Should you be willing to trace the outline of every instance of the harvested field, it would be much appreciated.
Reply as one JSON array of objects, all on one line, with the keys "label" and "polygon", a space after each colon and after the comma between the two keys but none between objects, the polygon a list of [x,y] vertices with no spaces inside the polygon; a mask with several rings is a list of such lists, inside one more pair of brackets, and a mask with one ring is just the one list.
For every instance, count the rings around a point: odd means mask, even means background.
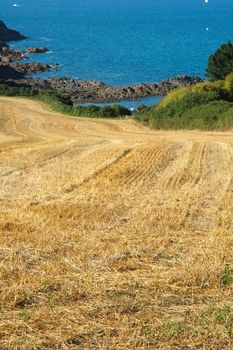
[{"label": "harvested field", "polygon": [[0,350],[72,350],[79,349],[124,350],[148,349],[159,350],[193,349],[214,350],[233,349],[233,132],[161,131],[152,131],[137,124],[131,120],[103,120],[66,117],[50,111],[40,103],[26,99],[0,97],[0,106],[0,343]]}]

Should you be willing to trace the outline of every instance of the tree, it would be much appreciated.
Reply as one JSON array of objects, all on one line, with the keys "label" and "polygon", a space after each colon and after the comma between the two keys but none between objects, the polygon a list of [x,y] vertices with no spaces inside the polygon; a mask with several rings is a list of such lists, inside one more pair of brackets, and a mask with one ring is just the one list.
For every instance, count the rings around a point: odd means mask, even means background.
[{"label": "tree", "polygon": [[233,73],[233,45],[230,41],[226,44],[223,44],[214,54],[209,57],[207,70],[206,71],[206,76],[210,78],[213,81],[220,80],[224,80],[227,75],[231,73]]}]

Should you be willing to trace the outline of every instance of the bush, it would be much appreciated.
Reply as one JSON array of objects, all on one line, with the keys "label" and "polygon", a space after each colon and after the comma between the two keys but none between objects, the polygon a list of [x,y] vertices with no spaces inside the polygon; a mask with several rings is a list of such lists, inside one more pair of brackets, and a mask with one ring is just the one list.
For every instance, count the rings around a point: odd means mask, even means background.
[{"label": "bush", "polygon": [[159,102],[158,106],[159,108],[166,107],[168,104],[177,102],[178,101],[184,97],[185,95],[191,91],[191,88],[189,87],[183,87],[185,88],[181,88],[173,90]]},{"label": "bush", "polygon": [[217,93],[219,97],[220,98],[223,94],[223,85],[224,85],[222,81],[218,81],[216,82],[206,82],[200,83],[193,85],[192,90],[192,92],[200,93],[205,92],[213,92],[213,91]]},{"label": "bush", "polygon": [[180,100],[176,103],[176,110],[180,110],[182,113],[195,106],[198,106],[209,102],[212,101],[218,100],[220,97],[217,91],[204,91],[202,92],[192,92],[188,93]]},{"label": "bush", "polygon": [[162,129],[191,129],[214,130],[214,129],[225,130],[231,128],[233,125],[233,108],[228,102],[224,101],[215,101],[208,103],[197,106],[194,106],[190,109],[180,113],[179,109],[177,113],[175,106],[171,112],[171,106],[168,114],[165,109],[157,111],[154,115],[150,117],[150,126],[154,128]]},{"label": "bush", "polygon": [[224,80],[227,75],[233,72],[233,46],[230,40],[227,44],[223,44],[214,54],[210,56],[208,62],[208,66],[206,70],[206,76],[210,78],[212,81],[219,80]]},{"label": "bush", "polygon": [[188,92],[181,99],[176,102],[169,103],[166,107],[155,106],[141,109],[136,115],[136,119],[141,122],[148,124],[153,128],[162,129],[199,129],[208,130],[219,129],[224,130],[233,126],[233,110],[232,106],[229,102],[221,100],[217,91],[203,91],[201,92]]}]

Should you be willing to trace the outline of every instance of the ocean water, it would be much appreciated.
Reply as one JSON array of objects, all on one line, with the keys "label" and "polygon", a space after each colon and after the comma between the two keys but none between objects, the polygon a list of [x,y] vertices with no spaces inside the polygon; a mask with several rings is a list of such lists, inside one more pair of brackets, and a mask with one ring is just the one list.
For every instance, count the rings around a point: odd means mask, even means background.
[{"label": "ocean water", "polygon": [[[159,96],[150,96],[146,97],[140,98],[136,100],[129,100],[117,102],[117,104],[121,104],[120,105],[129,109],[133,111],[137,110],[139,106],[143,105],[150,106],[157,105],[161,99],[163,97]],[[94,103],[95,105],[101,107],[110,106],[114,103]],[[83,106],[89,106],[94,104],[89,102],[87,103],[80,103],[76,105]]]},{"label": "ocean water", "polygon": [[9,26],[17,29],[28,37],[28,40],[14,44],[21,48],[32,46],[46,46],[52,51],[44,55],[30,56],[33,60],[50,63],[61,63],[58,72],[50,72],[39,76],[66,76],[84,79],[102,81],[109,84],[122,85],[133,84],[139,82],[153,82],[181,74],[204,76],[205,69],[209,55],[222,43],[233,39],[233,0],[211,0],[207,3],[203,0],[54,0],[1,0],[0,9],[0,16]]}]

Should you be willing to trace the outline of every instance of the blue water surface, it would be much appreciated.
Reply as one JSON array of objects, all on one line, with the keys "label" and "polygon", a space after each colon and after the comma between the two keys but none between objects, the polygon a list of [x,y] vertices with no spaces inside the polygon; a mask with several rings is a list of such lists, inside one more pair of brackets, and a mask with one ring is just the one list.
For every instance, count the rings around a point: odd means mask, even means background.
[{"label": "blue water surface", "polygon": [[68,0],[1,0],[0,9],[0,16],[9,26],[17,29],[30,38],[15,45],[22,48],[30,46],[46,46],[52,51],[44,55],[31,56],[31,60],[62,64],[57,72],[46,73],[39,76],[66,76],[83,79],[102,81],[109,84],[126,85],[141,82],[153,82],[181,74],[204,76],[205,68],[207,64],[208,57],[220,44],[233,38],[233,0],[209,0],[207,5],[204,0]]},{"label": "blue water surface", "polygon": [[[132,100],[124,101],[117,102],[117,104],[121,104],[120,105],[133,111],[135,111],[139,108],[138,107],[142,105],[151,106],[158,104],[161,99],[161,96],[147,96],[149,97],[140,98],[136,100]],[[80,103],[75,105],[80,106],[89,106],[94,104],[95,105],[101,107],[110,106],[114,104],[109,102],[107,103],[91,103],[87,102],[89,103]]]}]

